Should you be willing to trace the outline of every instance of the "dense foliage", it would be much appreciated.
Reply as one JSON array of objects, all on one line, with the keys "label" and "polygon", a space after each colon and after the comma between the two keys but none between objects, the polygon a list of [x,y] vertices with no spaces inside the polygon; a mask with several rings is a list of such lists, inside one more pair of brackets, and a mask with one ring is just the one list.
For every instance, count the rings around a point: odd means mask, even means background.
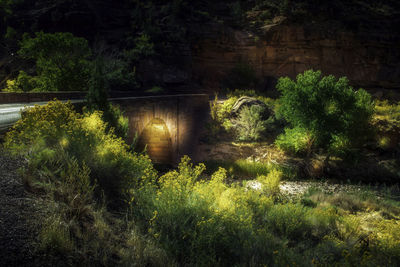
[{"label": "dense foliage", "polygon": [[[111,89],[126,90],[134,90],[138,86],[135,75],[136,69],[132,68],[132,64],[142,57],[151,55],[152,51],[151,43],[148,43],[148,39],[138,38],[135,42],[135,47],[131,50],[117,53],[111,49],[107,49],[99,44],[92,51],[87,40],[83,38],[77,37],[67,32],[49,33],[37,32],[34,37],[30,37],[27,33],[23,35],[22,39],[19,43],[18,59],[22,59],[24,63],[35,62],[35,69],[21,70],[15,79],[10,79],[6,81],[6,86],[2,91],[9,92],[38,92],[61,91],[86,91],[90,89],[108,91]],[[93,81],[100,78],[97,74],[99,70],[99,64],[102,72],[101,80],[95,85]],[[14,35],[13,31],[10,27],[11,31],[5,35]]]},{"label": "dense foliage", "polygon": [[298,75],[295,82],[289,78],[282,78],[278,80],[277,88],[281,93],[279,113],[288,121],[291,127],[285,130],[285,134],[279,137],[276,144],[283,149],[290,150],[294,152],[305,151],[309,153],[312,148],[318,148],[329,149],[336,152],[340,152],[350,148],[359,147],[367,140],[370,127],[370,122],[374,109],[374,105],[369,94],[363,90],[354,91],[345,78],[336,79],[333,75],[322,77],[321,71],[314,71],[310,70]]},{"label": "dense foliage", "polygon": [[64,104],[57,101],[42,107],[37,106],[24,112],[22,119],[15,124],[5,139],[5,146],[15,152],[24,154],[31,158],[32,168],[39,171],[43,168],[49,168],[46,164],[57,164],[57,155],[64,153],[76,160],[81,164],[85,164],[90,168],[92,181],[100,186],[99,190],[104,190],[107,195],[117,199],[129,199],[130,192],[138,187],[146,175],[155,175],[149,157],[130,153],[128,146],[121,138],[117,138],[112,130],[106,132],[107,124],[103,122],[101,112],[96,111],[82,115],[74,111],[71,104]]},{"label": "dense foliage", "polygon": [[112,105],[108,100],[109,94],[108,96],[109,81],[107,77],[106,69],[104,60],[102,57],[98,57],[93,63],[93,65],[89,81],[89,89],[86,98],[86,111],[92,111],[98,110],[102,112],[102,117],[107,124],[107,130],[112,128],[117,136],[122,138],[126,140],[128,132],[128,126],[129,122],[128,119],[117,105]]},{"label": "dense foliage", "polygon": [[[272,170],[265,176],[256,177],[261,189],[252,189],[246,182],[229,184],[225,182],[228,177],[226,170],[221,168],[207,180],[200,179],[205,167],[201,164],[193,167],[188,158],[183,158],[178,168],[162,176],[157,184],[149,184],[137,193],[134,213],[138,219],[144,217],[148,223],[145,228],[151,235],[179,264],[224,266],[229,265],[266,265],[270,266],[297,265],[301,266],[338,264],[343,265],[361,264],[366,265],[372,262],[382,262],[394,264],[399,261],[398,241],[395,241],[400,229],[398,224],[389,220],[374,219],[369,221],[382,232],[382,236],[371,234],[367,237],[368,246],[366,246],[364,232],[361,227],[359,218],[348,213],[357,210],[361,212],[369,208],[380,210],[388,209],[399,215],[398,207],[377,208],[380,204],[370,198],[359,198],[349,195],[331,196],[316,192],[311,192],[300,201],[293,202],[285,200],[280,193],[279,184],[282,175],[280,171]],[[318,199],[326,200],[319,203]]]},{"label": "dense foliage", "polygon": [[9,81],[6,91],[86,91],[90,69],[90,64],[89,59],[91,52],[88,43],[85,39],[76,37],[69,33],[60,33],[50,34],[38,32],[34,38],[25,35],[21,42],[21,46],[18,52],[21,57],[35,62],[37,75],[32,77],[22,70],[15,81]]},{"label": "dense foliage", "polygon": [[[366,195],[333,194],[327,195],[313,190],[299,199],[287,199],[280,191],[279,185],[284,174],[278,169],[258,164],[247,166],[256,179],[249,182],[228,182],[228,172],[221,168],[208,177],[204,175],[205,165],[201,164],[194,166],[188,157],[184,157],[176,170],[172,170],[160,176],[156,173],[147,157],[128,152],[127,145],[110,131],[106,133],[106,127],[98,111],[82,114],[75,113],[70,104],[51,102],[46,106],[33,108],[25,111],[23,117],[6,136],[5,147],[12,152],[25,155],[28,160],[28,166],[24,173],[26,182],[47,196],[54,204],[50,205],[50,216],[44,222],[40,240],[40,249],[53,255],[64,255],[68,260],[79,259],[80,263],[99,265],[136,264],[143,266],[188,265],[266,265],[271,266],[294,265],[304,266],[317,265],[361,265],[376,264],[395,265],[400,263],[400,226],[398,222],[400,211],[398,202],[385,201]],[[124,198],[129,205],[129,210],[110,219],[108,213],[94,204],[102,200],[100,190],[105,191],[108,200]]]}]

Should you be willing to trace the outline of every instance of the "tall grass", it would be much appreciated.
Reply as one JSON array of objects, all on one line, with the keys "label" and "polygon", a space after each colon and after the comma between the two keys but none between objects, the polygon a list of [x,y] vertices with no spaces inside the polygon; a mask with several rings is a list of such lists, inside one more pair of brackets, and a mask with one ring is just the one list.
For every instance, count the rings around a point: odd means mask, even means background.
[{"label": "tall grass", "polygon": [[[226,184],[227,171],[221,168],[212,175],[210,180],[201,180],[201,173],[206,169],[204,165],[193,166],[185,157],[177,170],[168,173],[161,177],[158,184],[146,187],[138,193],[136,205],[133,210],[134,214],[148,222],[144,227],[163,248],[181,265],[231,266],[250,265],[284,266],[289,265],[308,266],[353,265],[380,264],[385,263],[396,264],[400,263],[400,256],[398,252],[396,239],[399,227],[398,221],[385,220],[382,224],[377,220],[370,221],[379,229],[383,231],[383,237],[373,230],[365,228],[366,224],[354,212],[367,211],[371,204],[363,206],[366,200],[362,200],[362,196],[350,197],[343,195],[338,195],[331,198],[326,197],[315,200],[316,194],[298,202],[289,202],[275,197],[282,173],[273,169],[265,176],[257,177],[264,190],[251,190],[236,184]],[[387,259],[382,255],[390,255]],[[365,242],[370,242],[367,248]]]},{"label": "tall grass", "polygon": [[290,179],[294,178],[295,174],[295,170],[291,169],[290,167],[284,166],[279,165],[271,162],[260,162],[243,159],[241,159],[234,161],[217,161],[213,160],[205,161],[205,164],[207,168],[206,171],[207,174],[211,174],[218,170],[221,167],[227,170],[228,174],[233,177],[238,178],[253,179],[259,176],[267,176],[270,172],[274,170],[278,170],[282,172],[284,179]]},{"label": "tall grass", "polygon": [[[184,266],[345,266],[400,265],[400,205],[398,200],[381,200],[368,194],[335,194],[329,195],[316,191],[309,192],[300,200],[289,200],[279,197],[279,182],[291,173],[290,169],[272,164],[240,160],[235,162],[209,162],[205,164],[193,165],[188,157],[184,157],[176,170],[172,170],[160,176],[153,169],[148,157],[130,153],[122,140],[108,132],[98,113],[78,115],[59,102],[46,107],[33,109],[13,130],[6,138],[6,147],[13,152],[25,155],[29,162],[25,171],[30,187],[39,190],[48,203],[49,219],[45,219],[39,248],[52,255],[60,255],[72,261],[63,263],[99,266]],[[243,183],[229,183],[228,178],[234,175],[256,179],[262,190],[253,190]],[[104,204],[113,197],[125,200],[124,206],[127,210]],[[108,185],[114,185],[118,194],[101,195]],[[209,168],[209,177],[202,174]]]},{"label": "tall grass", "polygon": [[79,114],[74,111],[71,104],[66,104],[56,101],[44,106],[38,106],[26,111],[21,119],[6,136],[5,147],[11,153],[23,155],[28,161],[27,168],[23,171],[28,188],[35,192],[41,192],[50,218],[43,220],[39,248],[54,260],[53,264],[96,266],[114,266],[122,263],[127,258],[134,258],[138,266],[146,266],[150,262],[161,262],[161,252],[155,255],[128,253],[123,249],[127,246],[141,246],[143,250],[156,251],[157,245],[147,241],[146,236],[132,240],[132,234],[121,234],[130,229],[126,224],[126,217],[111,216],[106,207],[116,207],[108,203],[120,203],[116,209],[126,208],[131,200],[132,191],[137,190],[140,184],[151,178],[155,178],[156,174],[148,157],[131,153],[128,146],[110,130],[101,118],[101,112]]}]

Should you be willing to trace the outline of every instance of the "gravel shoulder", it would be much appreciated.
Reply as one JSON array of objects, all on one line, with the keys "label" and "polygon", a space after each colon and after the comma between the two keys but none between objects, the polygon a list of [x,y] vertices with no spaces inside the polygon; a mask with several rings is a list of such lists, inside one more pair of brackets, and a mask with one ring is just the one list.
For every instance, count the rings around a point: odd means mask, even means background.
[{"label": "gravel shoulder", "polygon": [[17,159],[13,158],[0,148],[0,260],[2,266],[36,266],[40,265],[39,260],[41,258],[37,253],[36,249],[37,245],[37,239],[40,229],[38,217],[42,212],[40,200],[29,193],[25,190],[21,176],[18,171],[24,164],[22,159]]}]

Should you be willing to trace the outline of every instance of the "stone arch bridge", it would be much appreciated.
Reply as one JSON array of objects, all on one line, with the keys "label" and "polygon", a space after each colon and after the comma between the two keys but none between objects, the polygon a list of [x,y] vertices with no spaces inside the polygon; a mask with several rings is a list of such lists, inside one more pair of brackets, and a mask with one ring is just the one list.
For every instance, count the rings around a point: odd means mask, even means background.
[{"label": "stone arch bridge", "polygon": [[182,156],[189,155],[192,159],[196,159],[196,150],[200,135],[208,115],[209,101],[208,95],[198,94],[190,95],[178,95],[162,96],[119,98],[111,99],[112,103],[118,104],[129,119],[128,143],[132,142],[136,139],[140,150],[146,150],[153,162],[164,164],[177,164]]},{"label": "stone arch bridge", "polygon": [[[183,95],[143,96],[111,96],[110,101],[119,105],[129,119],[128,143],[132,143],[136,139],[140,150],[146,150],[154,163],[176,165],[184,155],[189,155],[192,159],[196,160],[196,150],[200,134],[208,115],[209,101],[209,96],[202,94],[188,94]],[[20,112],[22,108],[31,106],[35,104],[41,105],[52,99],[69,100],[77,104],[84,102],[84,93],[32,93],[10,94],[0,93],[0,131],[3,124],[3,130],[8,128],[20,118]]]}]

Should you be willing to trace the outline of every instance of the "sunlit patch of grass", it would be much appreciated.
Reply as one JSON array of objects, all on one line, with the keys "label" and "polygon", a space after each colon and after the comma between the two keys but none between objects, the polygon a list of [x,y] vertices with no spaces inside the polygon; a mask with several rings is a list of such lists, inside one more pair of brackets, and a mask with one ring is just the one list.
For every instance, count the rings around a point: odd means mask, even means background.
[{"label": "sunlit patch of grass", "polygon": [[375,101],[375,113],[372,122],[373,127],[377,133],[377,147],[378,147],[384,150],[393,149],[399,148],[398,144],[400,139],[400,102],[396,103],[390,103],[387,100],[383,101]]},{"label": "sunlit patch of grass", "polygon": [[400,121],[400,102],[396,103],[389,103],[389,101],[385,100],[383,101],[375,101],[375,116],[376,118],[390,121]]},{"label": "sunlit patch of grass", "polygon": [[[327,194],[314,189],[309,190],[304,196],[301,202],[304,203],[310,202],[314,203],[314,210],[322,208],[333,208],[336,219],[333,224],[331,230],[327,232],[324,238],[312,252],[316,264],[324,265],[333,260],[346,265],[354,265],[367,266],[379,264],[390,265],[394,266],[400,263],[400,233],[399,202],[386,197],[379,197],[366,188],[356,193],[341,193]],[[316,222],[321,222],[321,218],[319,218]]]},{"label": "sunlit patch of grass", "polygon": [[378,212],[382,218],[396,219],[400,221],[400,202],[390,198],[390,194],[384,197],[379,197],[366,189],[356,193],[350,193],[342,192],[331,194],[324,193],[317,190],[313,189],[304,195],[302,202],[307,203],[311,202],[315,205],[321,205],[328,204],[334,206],[347,213],[352,214],[374,212]]},{"label": "sunlit patch of grass", "polygon": [[237,170],[238,173],[250,176],[251,177],[262,175],[268,175],[268,174],[271,170],[272,169],[270,165],[265,163],[252,161],[244,160],[240,159],[240,160],[235,161],[235,166]]},{"label": "sunlit patch of grass", "polygon": [[220,167],[226,169],[229,175],[234,178],[242,178],[248,179],[255,178],[258,176],[266,176],[274,168],[268,164],[264,163],[245,160],[240,160],[234,161],[209,161],[205,162],[207,169],[207,173],[211,174],[215,172]]},{"label": "sunlit patch of grass", "polygon": [[267,176],[271,171],[275,170],[279,170],[282,174],[281,179],[291,179],[296,176],[296,171],[289,167],[270,162],[259,162],[248,160],[242,159],[234,161],[217,161],[211,160],[205,162],[206,168],[206,173],[211,174],[218,170],[221,167],[227,170],[229,176],[236,180],[236,178],[243,179],[254,179],[260,176]]}]

